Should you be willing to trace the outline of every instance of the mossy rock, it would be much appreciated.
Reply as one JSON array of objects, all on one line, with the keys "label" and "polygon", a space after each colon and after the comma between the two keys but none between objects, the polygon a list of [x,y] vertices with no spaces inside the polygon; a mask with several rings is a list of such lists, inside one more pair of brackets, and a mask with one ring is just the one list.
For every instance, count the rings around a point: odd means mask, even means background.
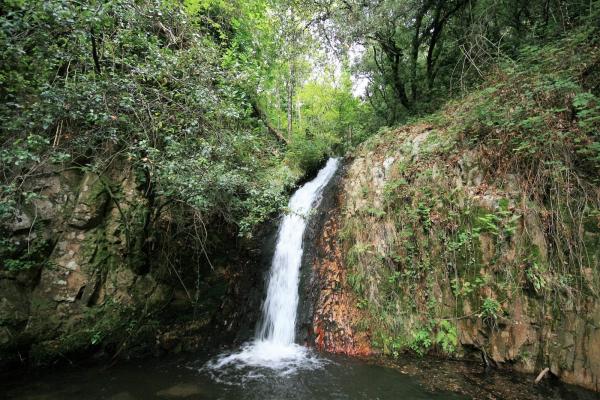
[{"label": "mossy rock", "polygon": [[110,197],[108,188],[107,187],[108,183],[104,181],[102,177],[91,173],[86,173],[80,185],[80,189],[78,198],[69,220],[69,225],[79,229],[90,229],[99,225],[102,221],[109,204]]}]

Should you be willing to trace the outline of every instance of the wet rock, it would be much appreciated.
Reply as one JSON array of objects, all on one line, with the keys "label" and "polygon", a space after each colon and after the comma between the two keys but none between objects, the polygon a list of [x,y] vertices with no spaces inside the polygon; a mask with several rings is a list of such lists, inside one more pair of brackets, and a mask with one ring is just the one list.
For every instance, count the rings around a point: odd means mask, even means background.
[{"label": "wet rock", "polygon": [[139,399],[136,397],[128,392],[121,392],[119,393],[114,395],[108,398],[108,400],[134,400]]},{"label": "wet rock", "polygon": [[28,230],[32,227],[33,219],[22,211],[17,211],[17,212],[13,219],[7,225],[8,230],[15,232],[26,230]]},{"label": "wet rock", "polygon": [[19,323],[27,320],[28,316],[28,307],[27,294],[19,284],[10,280],[0,280],[0,324],[7,324],[8,322]]},{"label": "wet rock", "polygon": [[[166,208],[158,212],[128,160],[116,158],[102,176],[75,168],[64,171],[45,171],[28,180],[25,189],[40,194],[39,198],[22,210],[10,226],[4,226],[16,248],[9,256],[14,259],[32,260],[31,267],[23,271],[7,270],[0,259],[0,370],[25,363],[47,364],[94,355],[137,356],[167,349],[186,351],[198,348],[210,341],[217,344],[233,340],[243,319],[251,334],[260,311],[263,269],[254,260],[258,253],[243,256],[259,244],[251,239],[243,247],[225,231],[219,233],[232,242],[219,257],[232,265],[216,265],[216,271],[194,258],[185,240],[172,238],[174,223],[184,225],[192,221],[176,221]],[[214,320],[228,320],[227,333],[215,325]],[[176,259],[164,260],[164,254],[176,255]],[[184,294],[176,298],[175,289]]]},{"label": "wet rock", "polygon": [[26,291],[16,281],[10,280],[0,279],[0,348],[9,348],[17,343],[19,329],[27,322],[29,314],[29,300]]},{"label": "wet rock", "polygon": [[192,397],[196,397],[202,394],[202,389],[198,385],[191,383],[181,383],[171,387],[157,392],[156,395],[163,398],[170,399],[183,399]]},{"label": "wet rock", "polygon": [[53,202],[46,198],[38,199],[31,201],[34,208],[34,213],[35,217],[41,219],[39,220],[47,221],[51,220],[57,216],[58,208]]},{"label": "wet rock", "polygon": [[358,300],[348,287],[345,267],[341,257],[341,250],[337,241],[337,236],[339,227],[335,214],[331,214],[324,227],[322,236],[318,245],[324,257],[317,258],[314,265],[317,283],[321,289],[317,301],[312,323],[313,335],[312,340],[318,350],[349,355],[360,355],[364,356],[372,354],[369,335],[363,331],[358,331],[356,327],[360,320],[364,320],[365,316],[355,306]]}]

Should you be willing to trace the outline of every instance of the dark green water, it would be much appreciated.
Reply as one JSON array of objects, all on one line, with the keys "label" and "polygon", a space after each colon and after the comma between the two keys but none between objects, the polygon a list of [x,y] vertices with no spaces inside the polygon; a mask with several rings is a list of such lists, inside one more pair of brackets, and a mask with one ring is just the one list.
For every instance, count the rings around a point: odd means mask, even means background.
[{"label": "dark green water", "polygon": [[154,399],[255,399],[259,400],[276,399],[435,399],[446,400],[467,398],[450,392],[431,392],[410,377],[394,369],[349,358],[329,359],[326,365],[317,369],[300,371],[284,376],[279,376],[266,370],[256,370],[253,378],[247,376],[247,371],[241,372],[237,381],[234,373],[229,375],[230,383],[217,383],[210,374],[201,370],[202,363],[177,360],[118,365],[109,369],[94,368],[82,369],[70,368],[66,371],[48,375],[24,384],[17,382],[5,386],[5,394],[8,399],[54,400],[85,399],[137,400]]},{"label": "dark green water", "polygon": [[342,357],[327,357],[323,366],[318,369],[299,371],[283,377],[258,368],[249,375],[247,370],[231,371],[227,374],[226,382],[217,382],[212,374],[202,368],[206,359],[194,360],[187,358],[145,361],[141,363],[123,363],[110,368],[92,367],[70,367],[36,376],[28,374],[16,379],[4,380],[0,386],[0,398],[10,400],[98,400],[103,399],[120,400],[175,399],[223,399],[228,400],[251,399],[261,400],[278,399],[437,399],[441,400],[460,399],[588,399],[597,398],[594,394],[563,386],[534,388],[529,379],[517,379],[513,376],[503,375],[483,376],[476,373],[469,376],[464,364],[455,363],[407,361],[403,366],[385,366],[372,362]]}]

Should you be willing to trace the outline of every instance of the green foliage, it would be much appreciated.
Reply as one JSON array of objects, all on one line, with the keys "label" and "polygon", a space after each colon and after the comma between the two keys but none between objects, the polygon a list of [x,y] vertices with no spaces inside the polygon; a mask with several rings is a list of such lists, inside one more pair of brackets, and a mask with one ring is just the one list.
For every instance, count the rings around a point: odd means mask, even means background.
[{"label": "green foliage", "polygon": [[588,135],[587,141],[584,138],[578,139],[581,146],[578,150],[579,154],[595,162],[600,166],[600,99],[592,93],[586,92],[579,92],[573,99],[573,106],[577,112],[578,124],[582,131]]},{"label": "green foliage", "polygon": [[[280,209],[285,200],[285,194],[302,170],[272,179],[283,157],[274,138],[251,117],[251,99],[254,95],[246,84],[260,81],[268,66],[255,52],[259,45],[268,43],[270,31],[265,2],[186,1],[184,9],[176,2],[157,0],[74,3],[53,0],[29,4],[9,2],[1,20],[0,81],[2,85],[0,111],[2,142],[0,159],[2,215],[13,214],[15,205],[24,203],[23,181],[34,171],[54,163],[74,164],[100,172],[105,171],[118,153],[126,156],[134,166],[147,193],[165,203],[185,204],[205,221],[218,220],[237,227],[241,234],[251,234],[253,229]],[[298,158],[313,160],[313,148],[307,145],[296,150]]]},{"label": "green foliage", "polygon": [[296,135],[288,147],[286,156],[293,166],[297,166],[304,171],[308,171],[311,173],[315,173],[323,163],[331,148],[331,143],[328,143],[326,139],[322,138],[313,138],[301,135]]},{"label": "green foliage", "polygon": [[372,207],[368,207],[366,211],[367,214],[376,218],[381,218],[385,216],[386,214],[387,213],[383,210],[376,208]]},{"label": "green foliage", "polygon": [[[319,55],[312,62],[325,55],[314,40],[297,31],[309,14],[297,6],[294,22],[288,14],[288,3],[257,1],[188,0],[181,2],[158,0],[69,3],[53,0],[32,4],[9,2],[1,19],[0,116],[3,143],[0,152],[2,212],[10,215],[24,194],[22,182],[33,171],[51,163],[79,165],[102,173],[119,153],[131,161],[148,193],[165,204],[186,204],[203,222],[218,221],[234,226],[243,235],[251,235],[254,228],[282,209],[286,192],[302,174],[313,173],[328,156],[362,140],[362,102],[352,95],[352,83],[346,66],[342,77],[331,80],[332,69],[308,81],[309,65],[303,69],[300,60],[303,50]],[[284,117],[288,99],[280,99],[282,82],[294,86],[292,95],[294,128],[288,138],[289,146],[283,151],[267,124]],[[295,77],[287,77],[291,55],[296,61]],[[290,33],[301,35],[290,43]],[[289,171],[280,174],[282,165]]]},{"label": "green foliage", "polygon": [[[365,107],[361,100],[352,95],[352,84],[348,70],[344,69],[341,77],[337,79],[331,79],[325,75],[320,81],[310,81],[301,87],[297,95],[296,100],[300,105],[298,112],[301,116],[295,127],[297,133],[305,132],[305,136],[313,137],[318,141],[325,141],[329,147],[338,150],[347,150],[362,142],[366,136],[366,131],[364,125]],[[327,70],[326,74],[333,73]]]},{"label": "green foliage", "polygon": [[348,252],[347,257],[347,261],[350,266],[354,266],[358,264],[363,256],[368,253],[372,245],[365,243],[356,243]]},{"label": "green foliage", "polygon": [[[481,80],[499,62],[511,59],[528,47],[537,48],[540,41],[554,39],[560,34],[571,35],[570,29],[575,26],[587,26],[592,36],[598,25],[597,1],[589,2],[569,1],[558,3],[550,3],[539,0],[524,3],[518,0],[469,2],[462,1],[387,1],[368,3],[358,0],[348,0],[323,6],[323,12],[330,16],[322,28],[330,36],[340,37],[350,44],[361,43],[364,48],[355,68],[359,74],[370,77],[366,93],[374,112],[374,118],[381,124],[390,125],[433,110],[454,94],[470,87]],[[532,119],[527,124],[539,124],[540,120]],[[517,14],[508,10],[521,10]],[[550,17],[560,14],[561,18]]]},{"label": "green foliage", "polygon": [[51,242],[46,240],[36,238],[41,225],[32,230],[33,235],[29,235],[23,242],[16,244],[11,240],[9,235],[0,238],[0,268],[10,272],[18,272],[38,269],[49,264],[47,258],[51,249]]},{"label": "green foliage", "polygon": [[530,266],[526,270],[526,275],[527,279],[530,283],[536,293],[541,293],[546,289],[548,284],[546,276],[547,276],[547,269],[540,266],[537,261],[533,261]]},{"label": "green foliage", "polygon": [[360,310],[366,309],[368,306],[368,300],[364,298],[360,298],[357,302],[356,307]]},{"label": "green foliage", "polygon": [[432,346],[431,333],[428,329],[421,329],[413,333],[412,339],[409,344],[409,348],[417,354],[417,355],[422,356],[426,354]]},{"label": "green foliage", "polygon": [[379,332],[378,339],[372,339],[372,344],[373,346],[382,350],[384,354],[389,355],[396,357],[400,356],[400,352],[404,350],[407,346],[405,338],[399,336],[393,337]]},{"label": "green foliage", "polygon": [[485,285],[485,280],[481,277],[477,276],[473,281],[465,280],[461,283],[460,279],[454,278],[451,281],[451,285],[454,295],[457,297],[461,296],[465,297],[469,297],[473,293],[477,291],[477,290]]},{"label": "green foliage", "polygon": [[[599,166],[597,159],[598,128],[600,123],[600,110],[597,96],[584,89],[578,80],[575,69],[582,63],[593,63],[596,55],[593,50],[577,52],[573,52],[574,47],[585,46],[585,36],[578,36],[575,31],[572,36],[560,42],[542,46],[529,46],[522,48],[519,63],[505,65],[502,71],[505,75],[492,86],[473,95],[469,102],[469,107],[460,122],[471,132],[470,142],[474,144],[484,141],[489,142],[500,148],[509,148],[516,159],[524,160],[532,157],[543,162],[557,162],[559,151],[572,149],[579,155],[581,167],[597,170]],[[564,122],[570,109],[577,119],[572,127],[567,130]]]},{"label": "green foliage", "polygon": [[481,305],[480,310],[479,316],[489,327],[493,329],[497,327],[497,320],[501,315],[503,311],[502,307],[499,302],[495,299],[489,297],[484,299]]},{"label": "green foliage", "polygon": [[501,220],[497,215],[493,214],[487,214],[478,218],[479,221],[482,225],[481,230],[484,232],[489,232],[497,236],[500,232],[498,224]]},{"label": "green foliage", "polygon": [[432,223],[430,218],[431,208],[427,206],[425,202],[419,202],[415,211],[419,217],[422,224],[424,230],[427,231],[431,228],[431,223]]},{"label": "green foliage", "polygon": [[405,178],[401,178],[397,180],[390,180],[386,182],[383,191],[384,199],[387,204],[392,204],[398,194],[402,188],[408,184]]},{"label": "green foliage", "polygon": [[451,354],[455,352],[458,344],[458,335],[456,326],[447,320],[442,320],[438,325],[437,333],[435,337],[435,341],[436,345],[440,346],[444,353]]},{"label": "green foliage", "polygon": [[409,348],[418,355],[422,356],[428,353],[434,345],[444,353],[450,355],[456,351],[458,344],[458,334],[456,326],[448,320],[439,320],[441,321],[430,320],[427,326],[417,330],[412,333],[412,338],[408,344]]},{"label": "green foliage", "polygon": [[361,273],[358,272],[354,273],[349,273],[347,276],[348,282],[350,286],[357,294],[361,294],[364,293],[365,284],[364,282],[365,276]]}]

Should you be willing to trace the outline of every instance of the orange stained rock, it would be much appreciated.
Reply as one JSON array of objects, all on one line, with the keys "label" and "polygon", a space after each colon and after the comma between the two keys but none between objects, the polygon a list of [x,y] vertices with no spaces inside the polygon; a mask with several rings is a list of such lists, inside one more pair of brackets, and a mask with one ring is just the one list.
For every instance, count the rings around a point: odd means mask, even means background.
[{"label": "orange stained rock", "polygon": [[356,308],[357,299],[345,279],[346,275],[345,267],[341,253],[339,244],[336,239],[339,225],[335,214],[329,218],[325,225],[323,234],[318,244],[324,256],[317,258],[314,262],[314,266],[321,288],[313,321],[313,329],[315,336],[315,346],[320,350],[332,353],[369,356],[373,352],[370,343],[370,331],[359,331],[355,328],[359,321],[366,317],[362,312]]}]

